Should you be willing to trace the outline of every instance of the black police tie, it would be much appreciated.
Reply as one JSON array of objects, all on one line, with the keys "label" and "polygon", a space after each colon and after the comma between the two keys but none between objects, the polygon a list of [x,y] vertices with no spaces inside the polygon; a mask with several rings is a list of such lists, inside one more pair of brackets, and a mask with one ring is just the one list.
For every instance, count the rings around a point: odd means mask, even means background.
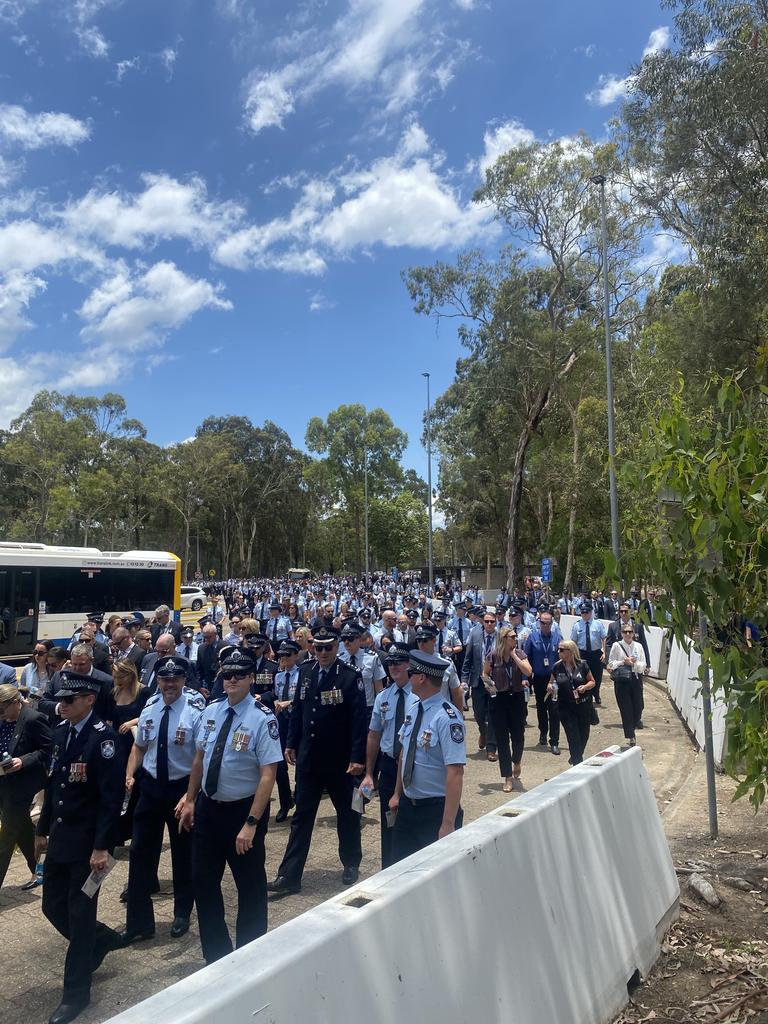
[{"label": "black police tie", "polygon": [[402,726],[404,719],[404,702],[405,694],[403,688],[398,688],[396,712],[395,715],[395,734],[393,742],[393,758],[398,759],[402,748],[402,744],[399,738],[399,732]]},{"label": "black police tie", "polygon": [[230,707],[218,733],[205,781],[205,793],[212,798],[217,790],[223,756],[224,751],[235,713],[234,709]]},{"label": "black police tie", "polygon": [[463,619],[458,619],[458,625],[460,641],[463,645],[464,640],[463,633]]},{"label": "black police tie", "polygon": [[585,647],[586,652],[591,652],[592,650],[590,631],[590,624],[588,620],[585,625],[586,640]]},{"label": "black police tie", "polygon": [[170,705],[166,705],[164,708],[159,731],[157,750],[157,781],[162,785],[167,785],[169,780],[168,767],[168,734]]},{"label": "black police tie", "polygon": [[291,675],[290,671],[285,671],[285,675],[283,691],[282,700],[287,701],[289,698],[290,677]]},{"label": "black police tie", "polygon": [[423,704],[419,701],[419,706],[413,727],[402,773],[403,786],[408,787],[412,779],[415,757],[419,729],[423,716]]}]

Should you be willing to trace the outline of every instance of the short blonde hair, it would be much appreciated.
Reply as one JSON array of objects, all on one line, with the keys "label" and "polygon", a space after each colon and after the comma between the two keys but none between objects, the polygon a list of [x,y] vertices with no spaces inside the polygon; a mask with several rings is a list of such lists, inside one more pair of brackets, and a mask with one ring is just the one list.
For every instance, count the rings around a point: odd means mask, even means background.
[{"label": "short blonde hair", "polygon": [[243,618],[238,625],[238,627],[243,634],[256,633],[260,633],[261,631],[260,625],[258,621],[252,618]]},{"label": "short blonde hair", "polygon": [[576,665],[580,664],[582,660],[578,646],[573,640],[561,640],[559,647],[561,653],[564,649],[571,653],[573,660]]}]

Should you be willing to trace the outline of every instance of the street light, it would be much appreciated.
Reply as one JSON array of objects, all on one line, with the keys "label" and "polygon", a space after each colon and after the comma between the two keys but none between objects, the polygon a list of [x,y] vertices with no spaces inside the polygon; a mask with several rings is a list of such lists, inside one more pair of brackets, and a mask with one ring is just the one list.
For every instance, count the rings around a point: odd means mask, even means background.
[{"label": "street light", "polygon": [[422,376],[426,378],[427,392],[427,414],[426,418],[427,434],[428,482],[428,580],[430,597],[433,592],[433,521],[432,488],[431,445],[431,413],[430,390],[430,372],[423,372]]},{"label": "street light", "polygon": [[607,250],[606,204],[605,191],[606,176],[600,173],[591,177],[591,182],[600,187],[601,226],[602,238],[602,261],[604,296],[604,319],[607,387],[609,478],[612,553],[618,568],[620,558],[617,488],[615,460],[616,460],[612,366],[612,345],[609,310],[609,292]]},{"label": "street light", "polygon": [[368,476],[367,447],[364,442],[364,518],[365,540],[365,569],[366,591],[370,589],[369,568],[369,513],[368,490]]}]

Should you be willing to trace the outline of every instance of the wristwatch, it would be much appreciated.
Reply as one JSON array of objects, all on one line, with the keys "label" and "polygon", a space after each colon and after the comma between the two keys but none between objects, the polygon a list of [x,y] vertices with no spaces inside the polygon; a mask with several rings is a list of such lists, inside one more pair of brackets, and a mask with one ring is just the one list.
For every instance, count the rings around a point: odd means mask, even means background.
[{"label": "wristwatch", "polygon": [[254,815],[249,815],[246,820],[246,825],[250,827],[254,827],[258,824],[258,820]]}]

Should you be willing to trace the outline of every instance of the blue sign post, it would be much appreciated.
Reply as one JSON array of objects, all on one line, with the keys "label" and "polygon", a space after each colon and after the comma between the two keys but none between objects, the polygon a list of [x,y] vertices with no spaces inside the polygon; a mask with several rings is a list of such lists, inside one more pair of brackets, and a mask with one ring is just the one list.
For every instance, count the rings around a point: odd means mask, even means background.
[{"label": "blue sign post", "polygon": [[541,564],[541,580],[545,583],[549,583],[552,581],[551,568],[551,558],[543,558]]}]

